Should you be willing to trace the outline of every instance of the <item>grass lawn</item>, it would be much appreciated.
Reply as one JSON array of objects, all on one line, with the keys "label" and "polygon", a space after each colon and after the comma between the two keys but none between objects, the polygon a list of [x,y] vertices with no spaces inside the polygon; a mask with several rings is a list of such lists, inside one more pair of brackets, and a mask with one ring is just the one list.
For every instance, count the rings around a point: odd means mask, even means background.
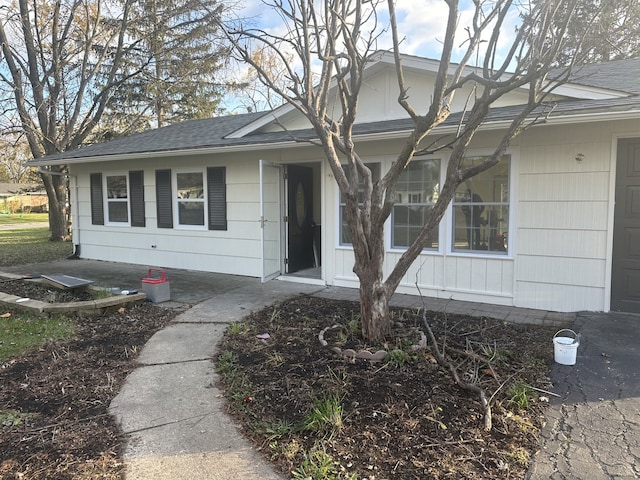
[{"label": "grass lawn", "polygon": [[31,223],[41,222],[46,223],[48,222],[48,213],[32,213],[26,214],[0,214],[0,225],[12,224]]},{"label": "grass lawn", "polygon": [[[73,333],[75,325],[69,318],[61,317],[45,318],[35,317],[25,314],[14,315],[4,311],[0,315],[0,364],[12,357],[21,355],[31,347],[44,344],[49,341],[63,340],[70,337]],[[0,408],[0,425],[9,426],[21,423],[32,414],[8,409]]]},{"label": "grass lawn", "polygon": [[[49,340],[58,340],[69,337],[73,330],[73,323],[68,319],[60,317],[46,318],[33,317],[23,314],[15,314],[0,308],[0,361],[20,354],[32,346],[42,344]],[[12,266],[64,258],[72,252],[72,244],[68,242],[50,242],[48,224],[40,228],[0,230],[0,271],[3,266]],[[0,224],[47,221],[47,214],[26,214],[24,215],[0,215]]]},{"label": "grass lawn", "polygon": [[0,361],[4,360],[12,356],[19,355],[31,346],[42,344],[50,340],[60,340],[68,337],[72,334],[74,324],[70,319],[62,317],[43,318],[30,316],[25,314],[19,314],[13,315],[8,312],[3,312],[0,316]]},{"label": "grass lawn", "polygon": [[[48,226],[41,228],[16,229],[8,230],[0,230],[0,268],[4,266],[11,266],[55,260],[64,258],[72,253],[73,247],[72,242],[53,242],[49,241],[49,231]],[[0,215],[0,220],[5,216]]]}]

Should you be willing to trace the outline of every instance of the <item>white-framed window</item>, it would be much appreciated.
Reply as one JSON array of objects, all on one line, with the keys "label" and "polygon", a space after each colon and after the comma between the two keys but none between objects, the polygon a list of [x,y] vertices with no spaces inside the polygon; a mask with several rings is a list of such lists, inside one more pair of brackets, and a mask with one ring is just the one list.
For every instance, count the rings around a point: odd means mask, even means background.
[{"label": "white-framed window", "polygon": [[[340,191],[339,198],[339,246],[351,246],[352,243],[346,217],[345,208],[346,210],[346,202],[341,192]],[[372,171],[372,180],[374,183],[380,179],[380,163],[367,163],[366,166]],[[362,203],[363,185],[362,178],[358,189],[359,203]]]},{"label": "white-framed window", "polygon": [[[452,222],[453,226],[451,252],[468,252],[506,255],[508,248],[508,236],[510,216],[510,169],[511,159],[510,155],[504,155],[498,163],[489,169],[471,178],[459,186],[452,202]],[[463,162],[464,169],[485,161],[487,157],[479,156],[465,158]]]},{"label": "white-framed window", "polygon": [[175,224],[180,227],[199,228],[206,228],[207,208],[205,174],[204,170],[197,171],[177,171],[174,173],[175,197],[174,196],[175,207],[174,211],[175,217]]},{"label": "white-framed window", "polygon": [[123,225],[129,225],[129,192],[128,177],[126,173],[104,174],[105,208],[105,212],[106,224]]},{"label": "white-framed window", "polygon": [[[441,160],[437,158],[415,158],[405,169],[399,177],[396,188],[396,199],[391,218],[391,248],[406,248],[414,242],[425,223],[428,216],[439,196]],[[439,229],[435,228],[424,248],[436,250],[439,248]]]}]

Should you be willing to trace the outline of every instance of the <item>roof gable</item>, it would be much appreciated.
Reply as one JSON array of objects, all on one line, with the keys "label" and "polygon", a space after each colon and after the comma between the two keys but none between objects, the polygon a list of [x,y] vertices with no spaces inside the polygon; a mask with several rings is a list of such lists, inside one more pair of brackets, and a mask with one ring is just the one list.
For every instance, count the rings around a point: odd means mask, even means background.
[{"label": "roof gable", "polygon": [[[385,121],[399,120],[406,117],[406,113],[397,102],[399,92],[396,76],[394,58],[390,52],[379,52],[365,69],[359,104],[357,124]],[[424,99],[431,98],[440,62],[432,59],[404,55],[402,60],[405,74],[405,80],[409,88],[409,101],[417,105],[424,105]],[[230,134],[227,138],[238,138],[258,132],[298,131],[312,127],[309,122],[293,105],[286,104],[255,121],[247,124]],[[611,88],[604,80],[594,82],[570,82],[557,87],[554,91],[555,98],[591,100],[611,99],[628,96],[629,90]],[[527,88],[521,88],[503,96],[491,108],[496,108],[525,104],[528,100]],[[473,87],[470,85],[457,92],[450,110],[454,113],[463,111],[466,107],[469,99],[473,97]],[[339,102],[335,99],[330,103],[329,110],[339,112]],[[457,65],[451,65],[449,74],[453,74]],[[640,61],[637,73],[640,73]],[[587,75],[591,70],[583,71]],[[470,66],[468,70],[475,69]]]}]

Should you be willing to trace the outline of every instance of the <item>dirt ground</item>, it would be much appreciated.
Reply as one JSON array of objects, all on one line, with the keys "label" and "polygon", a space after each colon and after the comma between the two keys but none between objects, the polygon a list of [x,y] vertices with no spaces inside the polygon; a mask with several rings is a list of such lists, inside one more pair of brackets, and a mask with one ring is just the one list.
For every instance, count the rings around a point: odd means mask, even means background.
[{"label": "dirt ground", "polygon": [[[556,329],[510,325],[503,322],[456,315],[426,315],[439,340],[464,381],[484,388],[492,406],[492,431],[484,431],[484,413],[477,394],[459,388],[448,371],[435,363],[432,345],[417,351],[422,332],[422,312],[394,310],[394,335],[379,345],[364,344],[358,337],[358,309],[356,304],[302,296],[258,312],[228,330],[217,361],[230,411],[269,461],[293,479],[523,479],[531,457],[537,447],[549,387],[548,366],[552,359],[551,337]],[[5,412],[0,430],[0,479],[119,479],[122,475],[121,451],[124,439],[106,410],[128,373],[136,367],[135,356],[153,333],[171,322],[174,313],[148,303],[99,317],[78,318],[74,338],[64,343],[51,342],[0,364],[0,413]],[[350,361],[330,348],[393,352],[388,362]],[[15,294],[32,298],[52,296],[48,286],[38,293],[33,285],[21,290],[17,282]],[[324,401],[334,399],[340,409],[337,416],[326,410]],[[334,326],[324,332],[325,346],[317,339],[321,330]]]},{"label": "dirt ground", "polygon": [[[21,356],[0,362],[0,479],[101,479],[114,480],[122,477],[121,449],[123,444],[122,435],[107,410],[112,398],[117,394],[127,374],[136,367],[136,356],[151,335],[169,323],[175,315],[172,311],[159,308],[148,302],[129,308],[123,308],[98,317],[79,317],[73,338],[64,342],[50,342],[30,350]],[[37,288],[31,285],[21,289],[19,282],[8,282],[0,287],[11,285],[12,293],[38,299]],[[70,301],[81,298],[57,298],[56,301]],[[50,289],[45,287],[43,295],[51,297]]]},{"label": "dirt ground", "polygon": [[[267,458],[294,478],[405,479],[520,479],[524,477],[532,455],[538,447],[538,435],[548,400],[542,390],[549,390],[548,365],[552,361],[551,328],[510,325],[500,321],[456,315],[427,315],[428,319],[463,381],[482,387],[491,401],[493,426],[490,432],[484,430],[484,412],[477,394],[460,389],[448,371],[435,363],[431,345],[424,350],[411,351],[421,335],[414,330],[422,325],[422,314],[414,311],[394,311],[396,325],[393,337],[380,346],[363,344],[357,335],[358,306],[352,303],[301,297],[251,315],[244,324],[228,331],[217,362],[230,409]],[[337,345],[343,353],[346,348],[393,351],[390,362],[347,361],[332,350]],[[329,412],[327,399],[338,399],[339,415]],[[318,336],[322,329],[337,325],[323,334],[328,346],[321,346]]]}]

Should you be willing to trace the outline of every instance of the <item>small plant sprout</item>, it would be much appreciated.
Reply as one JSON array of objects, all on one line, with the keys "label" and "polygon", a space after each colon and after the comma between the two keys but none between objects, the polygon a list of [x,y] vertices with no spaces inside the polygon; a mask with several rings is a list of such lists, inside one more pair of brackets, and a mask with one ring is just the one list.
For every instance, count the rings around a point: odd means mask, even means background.
[{"label": "small plant sprout", "polygon": [[292,480],[357,480],[357,474],[345,474],[342,470],[338,462],[333,459],[333,457],[324,450],[316,449],[306,455],[300,466],[292,472]]},{"label": "small plant sprout", "polygon": [[531,387],[526,384],[522,382],[517,382],[509,387],[506,392],[509,404],[517,406],[519,408],[524,409],[528,408],[531,399],[534,391]]},{"label": "small plant sprout", "polygon": [[249,328],[247,324],[243,322],[233,322],[227,327],[226,334],[233,338],[236,338],[245,334],[248,332]]},{"label": "small plant sprout", "polygon": [[343,408],[339,396],[335,394],[326,394],[321,398],[315,400],[313,408],[306,414],[300,426],[300,430],[324,434],[330,436],[334,433],[342,428],[343,424]]},{"label": "small plant sprout", "polygon": [[275,422],[265,426],[265,431],[268,441],[278,440],[289,435],[293,430],[293,425],[289,422],[285,420],[279,420]]},{"label": "small plant sprout", "polygon": [[397,368],[403,366],[409,362],[409,357],[408,353],[401,349],[394,349],[389,352],[385,358],[385,363]]},{"label": "small plant sprout", "polygon": [[217,367],[218,365],[218,371],[223,374],[233,371],[236,369],[238,362],[238,358],[236,354],[230,351],[224,351],[218,358]]}]

